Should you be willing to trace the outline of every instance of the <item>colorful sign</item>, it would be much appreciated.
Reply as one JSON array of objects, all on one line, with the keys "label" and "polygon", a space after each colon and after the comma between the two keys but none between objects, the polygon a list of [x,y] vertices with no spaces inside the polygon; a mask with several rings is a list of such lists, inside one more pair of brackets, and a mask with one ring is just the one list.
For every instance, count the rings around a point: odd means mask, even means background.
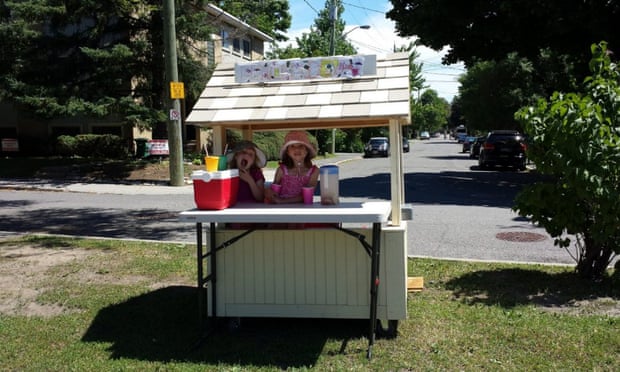
[{"label": "colorful sign", "polygon": [[369,56],[356,55],[354,56],[336,56],[281,60],[273,60],[254,62],[241,64],[237,64],[235,68],[235,80],[237,83],[282,81],[341,78],[348,79],[376,73],[376,56]]},{"label": "colorful sign", "polygon": [[169,151],[168,140],[158,140],[154,139],[149,141],[148,142],[149,155],[169,155]]}]

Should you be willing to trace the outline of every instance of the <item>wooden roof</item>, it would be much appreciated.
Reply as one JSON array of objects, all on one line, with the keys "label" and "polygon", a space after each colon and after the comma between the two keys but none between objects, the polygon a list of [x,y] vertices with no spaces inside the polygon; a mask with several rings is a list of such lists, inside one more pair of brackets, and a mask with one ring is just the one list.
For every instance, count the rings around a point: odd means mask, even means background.
[{"label": "wooden roof", "polygon": [[350,79],[323,79],[260,83],[235,83],[235,66],[231,64],[219,65],[185,122],[189,124],[207,127],[221,127],[251,130],[277,130],[339,128],[355,128],[373,126],[387,126],[391,120],[397,120],[401,125],[410,123],[409,57],[407,53],[396,53],[377,60],[376,75],[357,77]]}]

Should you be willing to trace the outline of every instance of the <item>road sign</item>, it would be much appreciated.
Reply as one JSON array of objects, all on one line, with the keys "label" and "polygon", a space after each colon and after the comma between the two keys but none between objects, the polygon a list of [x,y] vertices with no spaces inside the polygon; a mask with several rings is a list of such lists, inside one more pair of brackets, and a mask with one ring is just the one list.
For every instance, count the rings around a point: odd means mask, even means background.
[{"label": "road sign", "polygon": [[180,113],[179,111],[174,109],[170,109],[169,114],[169,120],[174,121],[178,121],[180,118]]},{"label": "road sign", "polygon": [[170,93],[171,99],[184,99],[184,83],[182,82],[170,82]]}]

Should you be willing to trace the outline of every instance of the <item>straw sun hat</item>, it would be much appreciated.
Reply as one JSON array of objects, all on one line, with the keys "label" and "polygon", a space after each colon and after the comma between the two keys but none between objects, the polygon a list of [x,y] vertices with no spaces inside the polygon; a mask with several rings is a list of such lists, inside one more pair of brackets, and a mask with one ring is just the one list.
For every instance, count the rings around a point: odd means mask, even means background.
[{"label": "straw sun hat", "polygon": [[227,154],[227,160],[229,164],[234,160],[235,154],[246,149],[250,148],[254,150],[256,155],[256,166],[260,168],[265,167],[267,162],[266,157],[262,150],[259,149],[256,144],[251,141],[246,140],[242,140],[236,144],[231,152]]},{"label": "straw sun hat", "polygon": [[307,135],[305,131],[291,131],[286,135],[284,140],[284,144],[281,148],[280,153],[280,159],[283,158],[289,145],[298,144],[303,144],[307,148],[309,155],[310,153],[310,158],[314,158],[316,155],[316,151],[310,142]]}]

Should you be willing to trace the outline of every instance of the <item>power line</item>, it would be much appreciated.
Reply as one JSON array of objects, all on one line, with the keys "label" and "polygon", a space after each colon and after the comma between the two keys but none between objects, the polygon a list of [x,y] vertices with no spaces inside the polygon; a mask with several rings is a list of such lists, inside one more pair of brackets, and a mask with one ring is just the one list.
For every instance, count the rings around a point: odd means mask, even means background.
[{"label": "power line", "polygon": [[357,8],[365,10],[379,13],[384,14],[385,14],[385,12],[369,8],[352,4],[346,2],[342,2],[343,5],[348,5]]},{"label": "power line", "polygon": [[308,0],[303,0],[318,16],[319,12],[319,11],[316,10],[313,6],[313,5],[308,2]]}]

